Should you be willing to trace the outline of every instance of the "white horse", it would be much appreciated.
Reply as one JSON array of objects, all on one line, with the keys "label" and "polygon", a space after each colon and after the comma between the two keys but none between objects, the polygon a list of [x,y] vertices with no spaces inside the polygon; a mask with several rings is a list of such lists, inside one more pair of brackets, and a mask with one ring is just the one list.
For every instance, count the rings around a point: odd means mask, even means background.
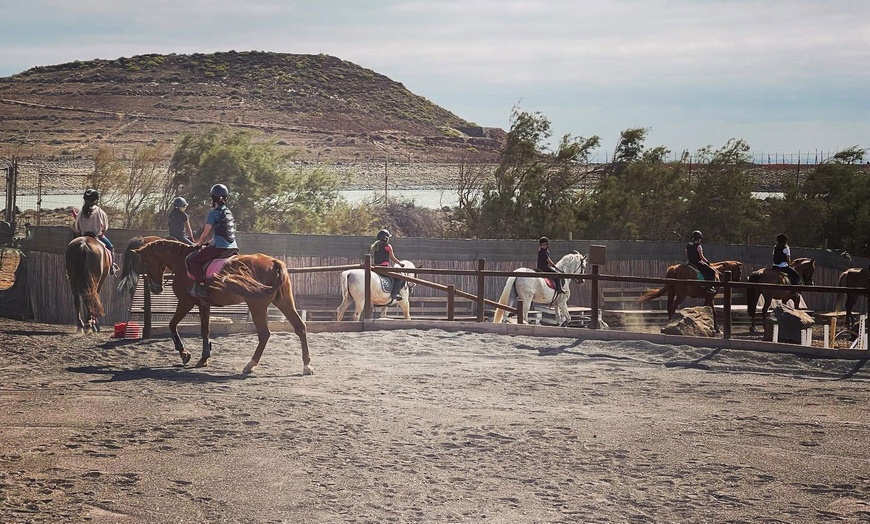
[{"label": "white horse", "polygon": [[[514,307],[519,299],[523,301],[522,319],[528,324],[528,313],[533,303],[544,304],[551,304],[555,306],[558,325],[565,325],[572,320],[566,304],[570,296],[570,287],[569,282],[563,282],[565,292],[557,296],[554,289],[550,288],[543,277],[522,277],[518,276],[508,278],[504,289],[499,299],[500,303]],[[585,273],[587,262],[587,257],[575,251],[564,256],[557,262],[556,266],[562,273]],[[499,308],[495,313],[493,323],[500,323],[506,320],[505,311]],[[519,268],[514,272],[536,272],[536,270],[525,268]],[[553,275],[558,277],[558,273]]]},{"label": "white horse", "polygon": [[[337,309],[337,320],[341,321],[352,301],[355,306],[354,320],[359,320],[363,311],[365,300],[365,269],[352,269],[342,272],[340,278],[343,301]],[[382,307],[382,314],[390,303],[390,291],[385,289],[389,284],[390,277],[380,275],[373,272],[371,280],[371,295],[372,305],[376,307]],[[406,281],[397,298],[395,304],[400,307],[406,320],[410,320],[409,299],[410,290],[417,284]],[[407,260],[402,260],[402,266],[394,265],[396,267],[415,268],[414,264]]]}]

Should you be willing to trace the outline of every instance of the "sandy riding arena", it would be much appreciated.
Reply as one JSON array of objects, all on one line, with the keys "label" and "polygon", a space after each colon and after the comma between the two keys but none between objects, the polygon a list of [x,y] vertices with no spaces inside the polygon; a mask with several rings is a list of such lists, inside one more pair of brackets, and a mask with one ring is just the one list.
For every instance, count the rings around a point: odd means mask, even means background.
[{"label": "sandy riding arena", "polygon": [[0,522],[143,522],[361,523],[790,522],[868,522],[870,510],[870,369],[864,362],[808,359],[785,355],[658,345],[645,342],[607,342],[424,330],[401,330],[310,334],[314,375],[302,377],[298,338],[291,333],[276,333],[254,375],[240,375],[256,344],[255,334],[218,336],[209,369],[183,369],[169,339],[117,342],[103,336],[73,337],[71,328],[1,320],[0,329]]}]

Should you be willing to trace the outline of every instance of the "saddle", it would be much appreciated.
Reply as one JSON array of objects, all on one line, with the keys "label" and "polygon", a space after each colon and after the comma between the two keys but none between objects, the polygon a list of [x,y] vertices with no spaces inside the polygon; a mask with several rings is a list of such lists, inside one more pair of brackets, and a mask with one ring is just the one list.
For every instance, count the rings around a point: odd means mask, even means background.
[{"label": "saddle", "polygon": [[[697,279],[700,280],[707,280],[705,276],[698,267],[694,264],[686,262],[684,265],[685,265],[694,271],[695,271]],[[712,281],[718,281],[718,278],[717,278]]]},{"label": "saddle", "polygon": [[785,268],[773,265],[772,264],[771,268],[777,271],[781,275],[785,277],[787,282],[793,285],[800,285],[802,279],[799,277],[795,280],[792,274],[788,272]]},{"label": "saddle", "polygon": [[[203,265],[204,270],[203,273],[206,280],[210,279],[220,272],[229,261],[238,257],[238,252],[233,249],[229,249],[218,255],[218,257],[209,261]],[[193,275],[189,272],[189,268],[186,275],[192,280],[194,279]]]},{"label": "saddle", "polygon": [[386,293],[391,293],[393,289],[395,283],[393,278],[383,275],[378,275],[380,281],[381,289]]}]

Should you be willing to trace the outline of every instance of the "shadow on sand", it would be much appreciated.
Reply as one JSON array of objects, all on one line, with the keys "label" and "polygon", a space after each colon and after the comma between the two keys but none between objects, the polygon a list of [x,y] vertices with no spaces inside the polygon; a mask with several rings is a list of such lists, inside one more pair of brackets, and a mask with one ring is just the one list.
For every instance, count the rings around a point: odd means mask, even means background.
[{"label": "shadow on sand", "polygon": [[199,383],[223,383],[246,379],[249,375],[240,374],[232,375],[219,375],[211,374],[203,370],[198,370],[194,374],[188,370],[192,369],[179,364],[170,368],[151,368],[147,367],[136,369],[115,369],[108,365],[96,365],[65,368],[66,371],[91,375],[102,375],[108,377],[103,379],[94,379],[89,382],[96,383],[121,382],[139,380],[156,380],[172,382]]}]

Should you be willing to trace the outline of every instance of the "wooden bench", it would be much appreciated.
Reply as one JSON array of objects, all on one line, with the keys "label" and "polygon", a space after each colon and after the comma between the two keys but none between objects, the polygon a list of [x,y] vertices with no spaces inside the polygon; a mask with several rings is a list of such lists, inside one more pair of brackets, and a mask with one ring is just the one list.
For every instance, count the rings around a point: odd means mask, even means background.
[{"label": "wooden bench", "polygon": [[[177,299],[172,291],[173,275],[164,275],[164,292],[160,294],[151,294],[151,312],[153,325],[167,325],[175,313],[177,303]],[[250,322],[250,315],[246,303],[227,306],[214,306],[211,310],[211,320],[218,322]],[[145,290],[144,286],[146,280],[143,276],[138,283],[128,310],[130,320],[137,320],[144,323],[145,306],[144,302]],[[181,324],[188,324],[193,323],[199,325],[199,308],[195,307],[182,319]]]}]

